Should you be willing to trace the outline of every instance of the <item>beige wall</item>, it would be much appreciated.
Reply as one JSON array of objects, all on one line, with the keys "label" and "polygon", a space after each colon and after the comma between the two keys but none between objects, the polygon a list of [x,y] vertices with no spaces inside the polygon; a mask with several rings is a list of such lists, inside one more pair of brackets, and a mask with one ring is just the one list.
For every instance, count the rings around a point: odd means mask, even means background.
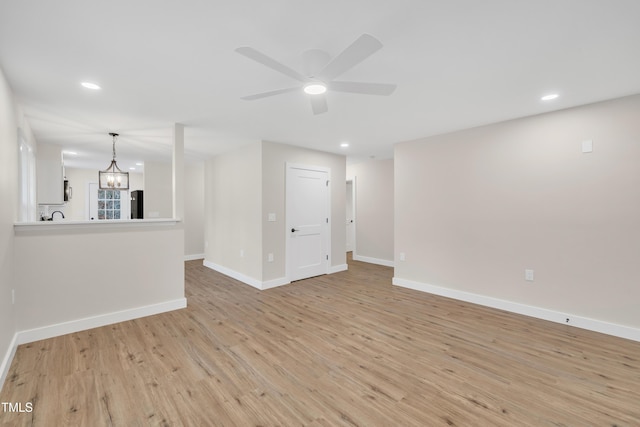
[{"label": "beige wall", "polygon": [[347,178],[355,178],[356,205],[356,246],[353,253],[354,259],[390,265],[394,261],[394,222],[393,218],[394,204],[394,159],[385,160],[373,160],[347,166]]},{"label": "beige wall", "polygon": [[[257,287],[271,286],[275,283],[282,284],[286,278],[286,255],[285,180],[286,162],[331,168],[331,214],[333,219],[331,229],[331,267],[338,268],[346,265],[344,216],[345,212],[345,157],[337,155],[269,142],[257,142],[229,153],[219,155],[207,162],[205,176],[205,233],[206,239],[205,264],[231,275]],[[276,222],[268,221],[268,213],[276,214]],[[274,254],[274,262],[268,262],[268,253]],[[240,251],[244,251],[244,256],[240,257]]]},{"label": "beige wall", "polygon": [[[338,267],[346,264],[345,246],[346,242],[346,232],[344,224],[345,212],[345,204],[346,160],[343,156],[281,144],[269,142],[262,142],[262,210],[263,244],[263,260],[264,266],[263,281],[282,278],[286,276],[285,190],[285,182],[286,162],[291,163],[325,167],[331,170],[330,186],[331,196],[331,250],[330,259],[332,267]],[[277,221],[273,222],[266,221],[268,213],[275,213]],[[267,253],[274,253],[274,262],[267,262]]]},{"label": "beige wall", "polygon": [[185,184],[184,201],[185,205],[184,209],[185,247],[185,256],[191,257],[204,255],[204,206],[205,202],[204,183],[204,161],[190,162],[185,164]]},{"label": "beige wall", "polygon": [[62,147],[57,145],[51,144],[44,145],[40,144],[37,148],[36,164],[37,202],[40,205],[62,205],[64,197],[62,155]]},{"label": "beige wall", "polygon": [[62,210],[65,214],[65,218],[72,220],[79,221],[87,220],[87,201],[88,183],[98,183],[98,169],[65,168],[65,175],[69,182],[69,184],[72,188],[72,199],[66,203]]},{"label": "beige wall", "polygon": [[[185,235],[185,256],[201,256],[204,252],[204,162],[196,161],[185,164],[185,215],[184,221]],[[86,203],[87,185],[91,182],[97,182],[97,169],[65,168],[66,176],[73,188],[73,195],[72,200],[68,202],[62,207],[55,207],[55,209],[63,211],[67,219],[76,220],[86,220]],[[130,172],[130,191],[139,190],[144,190],[144,178],[142,173]],[[165,194],[164,200],[172,200],[171,195],[167,198]],[[152,166],[152,171],[157,169]]]},{"label": "beige wall", "polygon": [[15,287],[15,268],[13,248],[14,240],[13,223],[17,220],[16,209],[18,202],[17,192],[18,172],[18,154],[17,129],[19,125],[14,105],[11,91],[5,79],[2,69],[0,69],[0,198],[3,202],[0,206],[0,386],[1,388],[12,351],[11,343],[16,331],[14,306],[12,302],[12,291]]},{"label": "beige wall", "polygon": [[146,161],[144,167],[144,203],[143,214],[145,219],[162,218],[173,218],[173,168],[171,162],[154,162]]},{"label": "beige wall", "polygon": [[226,268],[258,281],[262,280],[262,238],[260,222],[261,212],[261,144],[255,143],[231,152],[216,156],[206,163],[205,180],[205,261]]},{"label": "beige wall", "polygon": [[[640,328],[640,270],[637,265],[640,254],[640,119],[640,95],[399,144],[395,147],[395,278],[401,279],[620,325]],[[583,140],[593,140],[593,153],[584,154],[580,148]],[[524,269],[534,269],[534,282],[524,281]],[[406,254],[406,262],[398,261],[401,252]]]},{"label": "beige wall", "polygon": [[17,324],[18,331],[26,331],[98,316],[102,316],[152,305],[173,302],[184,298],[184,234],[180,225],[159,225],[124,222],[120,224],[58,225],[54,223],[25,226],[30,228],[16,230],[15,245]]},{"label": "beige wall", "polygon": [[[66,219],[81,221],[87,220],[87,201],[88,183],[98,183],[98,170],[94,169],[72,168],[65,168],[65,175],[73,189],[72,199],[65,203],[64,207],[56,207],[56,209],[63,211]],[[142,173],[129,172],[130,186],[130,191],[140,190],[144,190],[144,181]]]}]

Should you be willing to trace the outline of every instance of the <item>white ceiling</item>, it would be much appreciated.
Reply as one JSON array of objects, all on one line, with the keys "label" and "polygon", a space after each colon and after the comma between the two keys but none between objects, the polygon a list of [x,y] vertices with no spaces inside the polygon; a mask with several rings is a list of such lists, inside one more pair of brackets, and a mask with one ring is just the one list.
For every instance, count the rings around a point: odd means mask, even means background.
[{"label": "white ceiling", "polygon": [[[122,133],[117,145],[119,165],[129,167],[136,161],[169,158],[173,122],[184,123],[187,158],[204,157],[263,139],[345,154],[352,160],[391,157],[393,143],[627,95],[640,93],[640,1],[634,0],[439,0],[268,0],[109,0],[4,0],[0,2],[0,64],[40,144],[52,143],[79,154],[64,157],[68,166],[107,167],[111,154],[110,132]],[[237,47],[250,46],[297,70],[302,70],[301,53],[315,47],[335,56],[363,33],[374,35],[385,47],[340,77],[345,80],[398,84],[396,92],[388,97],[328,92],[329,113],[313,116],[306,94],[297,92],[254,101],[241,101],[240,96],[295,86],[296,82],[234,52]],[[80,81],[91,81],[103,86],[99,92],[81,88]],[[557,100],[545,103],[539,97],[552,91],[561,94]],[[338,147],[343,140],[352,144],[347,150]]]}]

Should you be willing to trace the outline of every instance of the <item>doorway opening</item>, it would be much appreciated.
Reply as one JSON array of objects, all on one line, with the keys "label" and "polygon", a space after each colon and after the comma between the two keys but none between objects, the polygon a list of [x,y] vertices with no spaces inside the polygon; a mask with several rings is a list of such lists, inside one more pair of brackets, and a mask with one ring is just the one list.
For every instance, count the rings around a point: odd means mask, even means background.
[{"label": "doorway opening", "polygon": [[346,253],[355,253],[356,249],[356,177],[351,177],[346,179],[346,198],[345,202],[346,220]]}]

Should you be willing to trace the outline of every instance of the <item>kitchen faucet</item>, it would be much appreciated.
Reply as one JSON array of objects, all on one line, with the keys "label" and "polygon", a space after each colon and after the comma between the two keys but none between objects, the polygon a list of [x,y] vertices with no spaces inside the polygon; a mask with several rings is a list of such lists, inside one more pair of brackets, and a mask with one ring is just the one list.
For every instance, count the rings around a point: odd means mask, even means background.
[{"label": "kitchen faucet", "polygon": [[56,213],[60,213],[62,217],[63,220],[65,217],[63,212],[58,210],[53,212],[52,211],[50,219],[53,220],[54,214]]}]

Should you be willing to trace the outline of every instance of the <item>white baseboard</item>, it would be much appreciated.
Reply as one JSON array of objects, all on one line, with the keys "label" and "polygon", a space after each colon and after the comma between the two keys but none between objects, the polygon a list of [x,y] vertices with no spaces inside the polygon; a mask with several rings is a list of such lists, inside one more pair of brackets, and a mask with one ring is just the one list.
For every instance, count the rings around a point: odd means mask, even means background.
[{"label": "white baseboard", "polygon": [[[265,290],[280,286],[286,285],[292,282],[285,277],[265,281],[261,281],[231,269],[206,260],[206,258],[203,262],[204,266],[244,283],[260,290]],[[329,266],[328,269],[327,274],[331,274],[348,270],[348,264],[342,264],[335,266]]]},{"label": "white baseboard", "polygon": [[392,283],[394,285],[450,298],[472,303],[515,313],[580,328],[640,342],[640,329],[584,317],[571,314],[523,304],[453,289],[436,286],[400,278],[394,277]]},{"label": "white baseboard", "polygon": [[199,254],[184,255],[184,261],[189,261],[203,259],[205,258],[205,254],[203,253]]},{"label": "white baseboard", "polygon": [[54,337],[107,325],[171,311],[187,307],[186,297],[160,303],[149,305],[85,318],[17,332],[17,345]]},{"label": "white baseboard", "polygon": [[329,266],[328,269],[327,274],[332,274],[337,273],[343,271],[347,271],[348,269],[348,265],[346,264],[342,264],[334,266]]},{"label": "white baseboard", "polygon": [[16,332],[13,337],[10,343],[6,353],[0,365],[0,391],[2,389],[12,362],[16,352],[18,344],[17,345],[18,335]]},{"label": "white baseboard", "polygon": [[229,268],[225,267],[204,259],[203,264],[204,266],[244,283],[258,289],[262,290],[262,281],[248,276],[236,271]]},{"label": "white baseboard", "polygon": [[260,290],[264,290],[284,285],[291,283],[287,278],[279,278],[266,281],[262,281],[251,277],[226,267],[216,264],[205,259],[203,262],[204,266],[237,280]]},{"label": "white baseboard", "polygon": [[353,260],[375,264],[390,267],[394,267],[394,261],[381,259],[370,257],[358,255],[355,253],[353,253]]},{"label": "white baseboard", "polygon": [[262,290],[265,290],[273,288],[280,286],[286,285],[291,283],[292,282],[285,277],[281,277],[283,278],[279,278],[266,281],[262,282]]}]

